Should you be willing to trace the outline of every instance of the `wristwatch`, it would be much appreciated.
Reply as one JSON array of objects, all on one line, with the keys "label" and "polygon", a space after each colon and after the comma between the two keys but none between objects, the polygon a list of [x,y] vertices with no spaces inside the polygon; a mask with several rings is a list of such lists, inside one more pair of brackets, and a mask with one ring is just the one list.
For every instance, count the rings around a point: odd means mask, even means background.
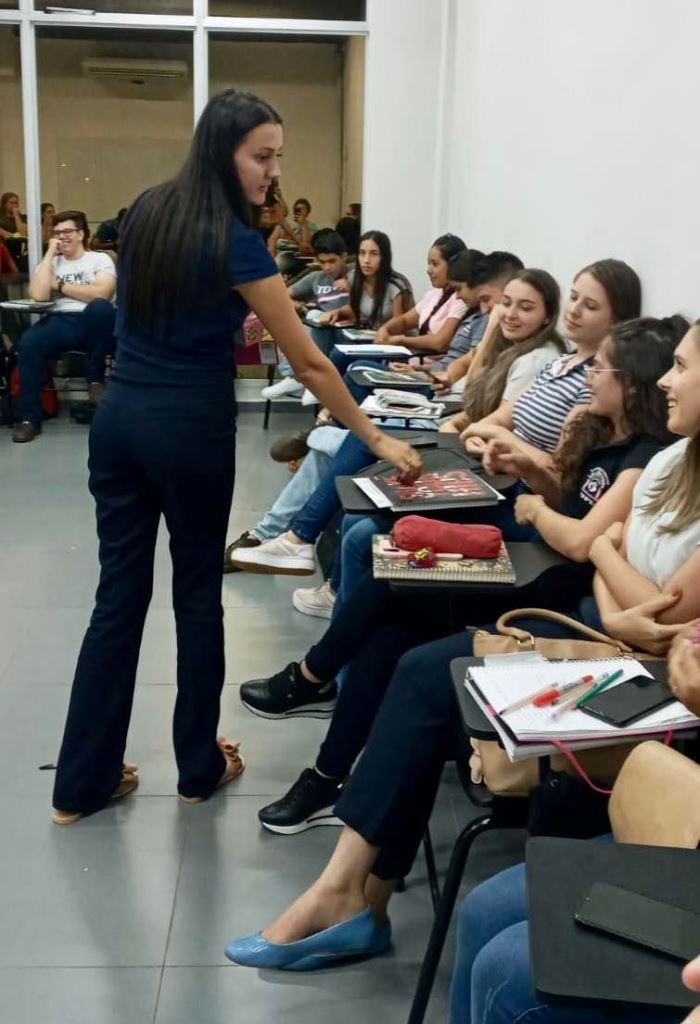
[{"label": "wristwatch", "polygon": [[64,280],[61,278],[57,278],[57,290],[59,294],[63,294]]}]

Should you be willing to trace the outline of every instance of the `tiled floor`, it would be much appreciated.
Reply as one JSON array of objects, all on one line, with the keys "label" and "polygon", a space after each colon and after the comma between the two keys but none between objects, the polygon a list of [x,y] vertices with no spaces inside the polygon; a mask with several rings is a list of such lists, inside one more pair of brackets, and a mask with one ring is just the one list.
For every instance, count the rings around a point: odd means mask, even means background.
[{"label": "tiled floor", "polygon": [[[326,724],[317,721],[267,722],[245,713],[238,702],[238,685],[247,678],[264,675],[300,655],[320,634],[324,623],[299,615],[290,605],[296,579],[235,575],[224,578],[227,670],[222,716],[223,730],[242,741],[249,765],[241,781],[199,807],[185,807],[177,802],[169,722],[174,696],[175,654],[167,547],[160,536],[154,600],[147,620],[128,755],[140,764],[142,784],[136,796],[71,828],[60,831],[49,820],[52,773],[38,768],[56,758],[77,650],[90,613],[97,573],[93,509],[86,485],[86,429],[63,421],[48,424],[41,439],[29,446],[12,445],[10,431],[0,427],[0,927],[0,1020],[12,1024],[259,1024],[283,1019],[285,1024],[348,1023],[363,1019],[398,1024],[405,1022],[431,919],[423,860],[418,861],[407,891],[392,902],[396,950],[379,960],[311,975],[287,975],[234,968],[222,956],[227,939],[261,928],[317,875],[336,839],[337,829],[318,829],[293,838],[276,837],[259,829],[255,812],[282,792],[314,754]],[[262,432],[260,413],[243,412],[239,432],[239,470],[230,537],[252,524],[285,482],[285,471],[265,457],[269,440],[305,422],[293,415],[276,415],[269,435]],[[457,784],[448,772],[431,822],[439,862],[443,867],[458,828],[471,813]],[[483,838],[468,874],[472,881],[515,859],[520,850],[512,835]],[[427,1021],[445,1021],[453,945],[449,942]]]}]

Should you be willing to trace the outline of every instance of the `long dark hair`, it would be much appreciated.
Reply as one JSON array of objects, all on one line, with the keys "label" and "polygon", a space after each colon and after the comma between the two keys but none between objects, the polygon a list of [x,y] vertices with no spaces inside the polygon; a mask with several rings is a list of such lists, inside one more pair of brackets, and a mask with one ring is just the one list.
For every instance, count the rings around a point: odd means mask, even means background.
[{"label": "long dark hair", "polygon": [[[674,439],[667,427],[668,414],[666,397],[656,383],[672,366],[674,349],[688,329],[688,323],[680,314],[662,319],[644,317],[617,324],[611,328],[609,355],[610,362],[621,383],[623,399],[622,420],[628,436],[649,436],[667,445]],[[579,485],[582,468],[589,453],[594,449],[609,444],[615,428],[609,418],[585,411],[570,422],[554,455],[554,465],[560,474],[563,491],[572,491]]]},{"label": "long dark hair", "polygon": [[[381,314],[389,284],[394,284],[402,291],[404,286],[400,278],[394,272],[392,262],[392,249],[390,239],[383,231],[371,230],[362,234],[359,240],[358,252],[363,241],[371,241],[375,243],[380,253],[380,261],[374,285],[373,303],[368,325],[373,328],[382,325]],[[360,306],[363,294],[365,280],[360,268],[358,259],[349,296],[349,303],[353,311],[356,321],[360,321]]]},{"label": "long dark hair", "polygon": [[[437,248],[443,259],[448,263],[453,256],[462,251],[467,249],[466,243],[458,236],[448,233],[437,238],[429,248]],[[454,293],[455,289],[448,284],[444,287],[440,297],[427,316],[419,326],[419,335],[425,335],[429,333],[431,319],[434,315]]]},{"label": "long dark hair", "polygon": [[185,163],[174,178],[149,190],[136,201],[127,214],[121,228],[120,261],[129,268],[123,277],[120,299],[128,326],[142,330],[158,330],[162,334],[181,309],[223,299],[227,290],[227,269],[231,224],[234,216],[250,226],[254,223],[254,212],[243,191],[233,157],[235,150],[252,130],[264,124],[281,124],[281,119],[274,109],[254,94],[228,89],[211,98],[200,117]]},{"label": "long dark hair", "polygon": [[537,268],[526,268],[512,275],[511,280],[519,280],[533,288],[542,298],[545,311],[545,320],[536,334],[524,341],[512,342],[507,339],[499,326],[496,330],[478,376],[468,382],[464,393],[465,411],[472,422],[491,414],[501,402],[508,375],[513,364],[518,358],[546,344],[555,344],[563,355],[567,349],[557,330],[560,302],[560,289],[555,279],[547,271]]}]

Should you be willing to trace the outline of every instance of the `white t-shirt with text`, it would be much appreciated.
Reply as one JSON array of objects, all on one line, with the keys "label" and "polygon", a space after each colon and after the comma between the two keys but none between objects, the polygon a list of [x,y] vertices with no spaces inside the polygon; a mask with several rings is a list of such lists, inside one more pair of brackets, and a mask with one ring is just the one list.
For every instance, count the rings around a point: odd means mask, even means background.
[{"label": "white t-shirt with text", "polygon": [[[116,268],[114,263],[107,253],[87,250],[78,259],[70,260],[62,255],[55,256],[52,261],[52,272],[56,278],[61,278],[66,284],[85,285],[94,285],[96,275],[105,272],[116,279]],[[81,312],[85,309],[86,303],[55,292],[51,295],[54,302],[52,312],[68,313]]]}]

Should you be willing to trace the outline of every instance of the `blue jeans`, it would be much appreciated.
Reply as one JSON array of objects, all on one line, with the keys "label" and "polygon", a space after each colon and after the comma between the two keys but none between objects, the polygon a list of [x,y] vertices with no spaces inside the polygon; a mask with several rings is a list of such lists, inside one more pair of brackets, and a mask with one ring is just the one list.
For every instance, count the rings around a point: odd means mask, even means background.
[{"label": "blue jeans", "polygon": [[46,378],[47,363],[68,351],[74,350],[87,354],[86,367],[86,378],[89,383],[105,381],[105,358],[115,351],[114,335],[115,307],[105,299],[96,299],[86,305],[82,312],[68,313],[51,313],[25,331],[19,342],[18,359],[20,381],[19,412],[20,420],[40,424],[42,420],[40,393]]},{"label": "blue jeans", "polygon": [[343,604],[347,604],[354,588],[372,567],[372,539],[375,534],[389,531],[389,526],[382,525],[381,521],[370,516],[345,514],[342,521],[339,551],[330,580],[331,586],[336,596],[334,615],[338,613]]},{"label": "blue jeans", "polygon": [[550,1006],[535,995],[531,978],[525,864],[519,864],[494,876],[471,891],[459,910],[456,958],[451,990],[449,1024],[585,1024],[667,1024],[678,1019],[678,1013],[640,1006],[602,1005],[559,1002]]},{"label": "blue jeans", "polygon": [[271,508],[250,532],[261,541],[272,539],[288,530],[295,516],[299,514],[325,477],[326,472],[332,461],[334,446],[342,443],[341,437],[347,432],[331,427],[325,427],[318,430],[318,446],[311,447],[300,468],[290,479]]},{"label": "blue jeans", "polygon": [[[329,355],[334,346],[335,336],[335,328],[314,328],[308,327],[309,334],[316,345],[325,355]],[[293,375],[293,370],[290,363],[286,359],[282,359],[279,363],[279,371],[281,376],[285,377]]]},{"label": "blue jeans", "polygon": [[301,512],[292,519],[291,528],[299,538],[307,543],[315,542],[341,506],[335,483],[336,476],[353,475],[376,461],[376,457],[365,444],[352,434],[348,434],[337,453],[327,468],[321,481]]}]

